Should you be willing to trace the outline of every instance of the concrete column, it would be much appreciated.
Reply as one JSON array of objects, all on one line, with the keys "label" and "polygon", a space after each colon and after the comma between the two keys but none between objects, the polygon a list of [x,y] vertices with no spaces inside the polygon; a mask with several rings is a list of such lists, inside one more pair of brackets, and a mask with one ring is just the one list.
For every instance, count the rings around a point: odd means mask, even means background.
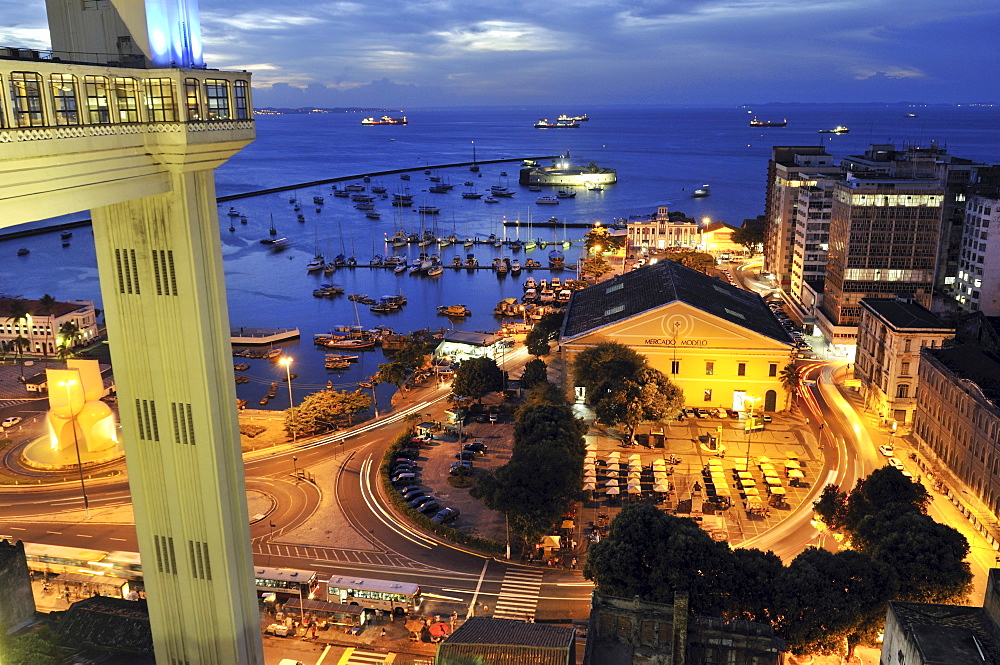
[{"label": "concrete column", "polygon": [[171,190],[92,210],[101,286],[118,394],[125,449],[157,661],[163,665],[261,665],[263,661],[235,399],[227,308],[213,175],[203,164],[200,171],[176,165],[170,172]]}]

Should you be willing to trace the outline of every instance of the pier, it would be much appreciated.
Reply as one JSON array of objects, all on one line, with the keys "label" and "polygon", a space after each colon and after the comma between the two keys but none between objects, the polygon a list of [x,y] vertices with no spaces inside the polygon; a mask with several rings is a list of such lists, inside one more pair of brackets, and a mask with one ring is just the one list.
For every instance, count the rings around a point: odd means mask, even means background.
[{"label": "pier", "polygon": [[297,338],[301,335],[298,328],[287,329],[276,328],[235,327],[230,329],[231,335],[231,343],[235,345],[259,345],[272,344],[291,339]]}]

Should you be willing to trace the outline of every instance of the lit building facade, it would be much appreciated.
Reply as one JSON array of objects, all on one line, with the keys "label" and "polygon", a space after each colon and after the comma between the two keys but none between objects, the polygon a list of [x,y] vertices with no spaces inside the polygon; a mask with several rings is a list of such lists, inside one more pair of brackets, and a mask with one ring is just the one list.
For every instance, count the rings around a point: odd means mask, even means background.
[{"label": "lit building facade", "polygon": [[860,382],[862,396],[868,409],[877,414],[885,423],[894,422],[900,425],[908,425],[912,422],[918,390],[918,371],[921,347],[938,348],[954,335],[954,330],[925,308],[917,304],[895,299],[867,299],[862,299],[854,374]]},{"label": "lit building facade", "polygon": [[[0,299],[0,310],[7,313],[6,318],[0,318],[0,348],[7,352],[15,352],[15,340],[20,338],[28,342],[22,353],[45,356],[53,356],[64,343],[72,347],[90,343],[99,336],[94,303],[84,301],[54,302],[47,306],[38,300],[19,299],[20,306],[24,308],[26,315],[25,320],[16,320],[9,315],[10,308],[8,299]],[[76,340],[65,339],[63,326],[69,322],[76,331]]]},{"label": "lit building facade", "polygon": [[[254,139],[249,73],[206,70],[201,63],[195,4],[172,0],[122,0],[74,3],[49,1],[56,58],[28,52],[0,59],[0,224],[4,227],[84,210],[91,212],[106,324],[114,366],[134,514],[157,661],[165,665],[263,664],[232,368],[228,318],[213,170]],[[93,53],[135,55],[134,46],[143,57],[109,57],[97,65]]]},{"label": "lit building facade", "polygon": [[832,212],[833,190],[835,182],[844,176],[807,175],[799,188],[793,230],[791,277],[789,293],[791,303],[803,321],[812,321],[814,316],[813,305],[815,301],[807,291],[822,293],[826,273],[827,253],[829,246],[829,225]]},{"label": "lit building facade", "polygon": [[656,213],[647,221],[630,221],[627,226],[627,238],[628,248],[634,250],[662,250],[670,248],[699,248],[700,241],[699,224],[693,219],[677,214],[671,216],[667,206],[659,206]]},{"label": "lit building facade", "polygon": [[785,410],[788,398],[780,380],[780,370],[795,358],[792,340],[759,295],[729,285],[667,259],[575,292],[568,308],[559,342],[568,367],[578,353],[603,342],[618,342],[645,356],[650,366],[662,372],[684,391],[686,405],[748,411],[751,403],[767,411]]},{"label": "lit building facade", "polygon": [[967,200],[964,226],[961,241],[955,298],[961,308],[968,312],[981,311],[988,316],[1000,316],[1000,192],[994,188],[991,192],[972,195]]},{"label": "lit building facade", "polygon": [[846,180],[835,183],[829,238],[828,262],[822,307],[817,311],[817,325],[827,341],[836,352],[849,358],[854,354],[858,323],[861,312],[860,301],[864,298],[909,298],[929,309],[933,292],[944,192],[935,180],[898,179],[881,176],[849,174]]},{"label": "lit building facade", "polygon": [[738,254],[743,255],[747,249],[742,245],[733,241],[732,237],[737,228],[723,222],[717,221],[707,223],[702,225],[700,246],[704,251],[723,258],[727,255]]},{"label": "lit building facade", "polygon": [[997,546],[1000,535],[996,519],[1000,512],[1000,379],[1000,355],[1000,319],[976,313],[962,320],[957,327],[955,341],[942,348],[924,347],[921,352],[919,371],[919,389],[912,433],[921,451],[930,461],[936,476],[945,476],[933,467],[940,464],[965,487],[975,500],[985,507],[989,515],[976,515],[977,508],[966,494],[951,483],[946,483],[950,498],[968,515],[976,517],[970,520]]},{"label": "lit building facade", "polygon": [[840,172],[832,156],[821,146],[774,146],[768,168],[765,197],[764,260],[764,270],[771,274],[782,290],[787,293],[791,289],[792,251],[794,244],[794,230],[799,189],[805,182],[815,184],[804,179],[807,173],[813,176]]}]

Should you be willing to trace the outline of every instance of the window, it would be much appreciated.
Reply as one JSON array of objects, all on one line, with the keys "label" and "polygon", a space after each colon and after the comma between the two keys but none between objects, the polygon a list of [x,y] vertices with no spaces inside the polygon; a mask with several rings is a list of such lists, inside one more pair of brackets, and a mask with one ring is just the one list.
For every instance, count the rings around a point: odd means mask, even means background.
[{"label": "window", "polygon": [[738,364],[737,375],[740,376],[746,376],[746,363],[740,363]]},{"label": "window", "polygon": [[134,78],[120,77],[115,77],[113,80],[114,90],[117,103],[119,117],[119,121],[123,123],[134,123],[139,122],[139,107],[137,82]]},{"label": "window", "polygon": [[906,339],[904,342],[904,352],[910,352],[911,350],[911,339]]},{"label": "window", "polygon": [[194,78],[186,78],[184,83],[185,97],[185,103],[187,111],[187,121],[197,121],[202,119],[199,81]]},{"label": "window", "polygon": [[234,82],[234,93],[235,115],[236,119],[247,119],[250,117],[249,102],[249,86],[247,81],[238,80]]},{"label": "window", "polygon": [[910,362],[902,362],[901,365],[901,375],[906,376],[910,376]]},{"label": "window", "polygon": [[29,72],[10,72],[10,83],[13,121],[15,127],[37,127],[45,125],[45,121],[42,102],[42,78],[40,74]]},{"label": "window", "polygon": [[146,97],[145,101],[147,109],[148,118],[149,122],[177,122],[177,114],[172,81],[167,78],[146,79],[144,82]]},{"label": "window", "polygon": [[909,398],[909,384],[901,384],[897,386],[897,391],[896,398]]},{"label": "window", "polygon": [[771,377],[776,377],[777,375],[777,364],[775,363],[770,363],[769,366],[769,371],[768,376]]},{"label": "window", "polygon": [[679,374],[680,365],[680,361],[674,359],[671,363],[671,375],[675,375]]},{"label": "window", "polygon": [[62,126],[71,125],[78,125],[80,121],[77,94],[76,76],[65,74],[51,74],[49,79],[53,103],[53,112],[56,125]]},{"label": "window", "polygon": [[[3,106],[3,100],[4,96],[0,94],[0,128],[6,128],[6,123]],[[0,77],[0,90],[3,90],[2,81],[2,77]]]},{"label": "window", "polygon": [[90,124],[110,124],[111,120],[108,93],[108,82],[107,77],[88,75],[84,79],[85,94],[87,105],[87,119]]},{"label": "window", "polygon": [[705,375],[714,375],[714,361],[706,361]]},{"label": "window", "polygon": [[217,79],[206,79],[204,83],[206,99],[207,113],[207,119],[212,120],[230,119],[229,96],[229,86],[228,81]]},{"label": "window", "polygon": [[707,402],[711,402],[712,400],[712,389],[705,389],[704,392],[704,401]]}]

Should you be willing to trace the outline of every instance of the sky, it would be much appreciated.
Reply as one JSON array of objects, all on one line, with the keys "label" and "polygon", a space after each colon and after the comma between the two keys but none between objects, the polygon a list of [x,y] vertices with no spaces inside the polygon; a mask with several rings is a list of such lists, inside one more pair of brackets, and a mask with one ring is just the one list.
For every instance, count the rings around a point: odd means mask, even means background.
[{"label": "sky", "polygon": [[[1000,47],[1000,0],[538,0],[381,0],[377,2],[306,0],[199,0],[207,66],[253,72],[256,106],[319,107],[355,106],[397,108],[428,106],[588,104],[727,105],[775,102],[847,102],[1000,103]],[[50,45],[42,0],[0,0],[0,44],[43,49]]]}]

